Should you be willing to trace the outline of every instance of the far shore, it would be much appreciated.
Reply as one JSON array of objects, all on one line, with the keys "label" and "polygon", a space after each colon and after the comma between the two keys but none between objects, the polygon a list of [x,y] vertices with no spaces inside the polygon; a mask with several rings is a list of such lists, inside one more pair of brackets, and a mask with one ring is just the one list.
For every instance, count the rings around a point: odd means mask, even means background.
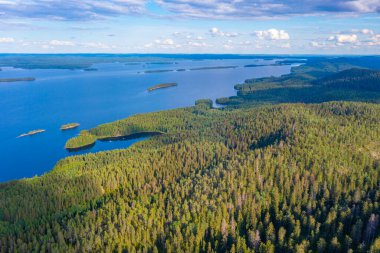
[{"label": "far shore", "polygon": [[22,78],[0,78],[0,82],[12,82],[27,81],[34,81],[37,79],[33,77],[24,77]]}]

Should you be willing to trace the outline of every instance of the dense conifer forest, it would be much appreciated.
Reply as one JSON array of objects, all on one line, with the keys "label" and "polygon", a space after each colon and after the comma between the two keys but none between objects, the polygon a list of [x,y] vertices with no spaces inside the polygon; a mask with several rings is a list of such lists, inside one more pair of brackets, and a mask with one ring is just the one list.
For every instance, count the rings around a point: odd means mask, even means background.
[{"label": "dense conifer forest", "polygon": [[[295,68],[290,76],[249,81],[239,87],[239,96],[224,99],[226,107],[213,109],[211,100],[200,100],[192,107],[138,115],[90,129],[67,143],[73,147],[79,147],[100,139],[149,132],[161,133],[125,149],[69,157],[58,162],[52,171],[43,176],[0,184],[0,252],[380,252],[380,111],[378,85],[379,74],[375,71],[354,69],[352,64],[336,60],[332,63],[313,63],[302,66],[304,80],[298,76],[301,67]],[[301,80],[291,87],[263,88],[268,94],[260,95],[254,85],[272,80],[278,86],[288,86],[286,79],[293,79]],[[296,87],[299,92],[289,92]]]}]

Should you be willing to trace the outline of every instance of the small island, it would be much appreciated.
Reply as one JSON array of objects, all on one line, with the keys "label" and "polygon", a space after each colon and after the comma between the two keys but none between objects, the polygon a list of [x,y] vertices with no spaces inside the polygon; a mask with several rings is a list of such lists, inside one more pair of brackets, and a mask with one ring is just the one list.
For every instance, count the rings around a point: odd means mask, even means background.
[{"label": "small island", "polygon": [[17,137],[18,138],[29,136],[35,135],[46,131],[47,130],[41,129],[37,129],[39,130],[34,130],[30,131],[27,133],[22,134]]},{"label": "small island", "polygon": [[0,78],[0,82],[11,82],[26,81],[33,81],[37,80],[33,77],[26,77],[22,78]]},{"label": "small island", "polygon": [[191,68],[190,71],[205,70],[210,70],[225,69],[233,69],[239,67],[237,66],[215,66],[211,67],[205,67]]},{"label": "small island", "polygon": [[249,64],[244,66],[245,68],[256,67],[260,67],[267,66],[269,65],[259,64]]},{"label": "small island", "polygon": [[172,72],[175,70],[147,70],[143,72],[146,74],[161,73],[168,72]]},{"label": "small island", "polygon": [[62,125],[60,128],[61,132],[62,131],[73,129],[78,127],[81,125],[78,123],[70,123],[68,124]]},{"label": "small island", "polygon": [[166,88],[178,86],[178,84],[176,83],[160,83],[162,84],[158,84],[154,86],[148,88],[147,90],[150,91],[154,91],[154,90]]}]

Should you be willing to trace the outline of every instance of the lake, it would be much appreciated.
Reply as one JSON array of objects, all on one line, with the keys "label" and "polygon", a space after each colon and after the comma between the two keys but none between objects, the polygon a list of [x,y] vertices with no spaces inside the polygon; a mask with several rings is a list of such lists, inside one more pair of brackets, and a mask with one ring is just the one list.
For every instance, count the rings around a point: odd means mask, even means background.
[{"label": "lake", "polygon": [[[69,153],[64,148],[65,142],[70,138],[78,134],[80,130],[91,128],[100,124],[124,118],[134,114],[150,112],[194,105],[195,100],[202,98],[209,98],[213,99],[235,95],[234,85],[240,83],[249,78],[271,76],[278,76],[289,73],[291,66],[287,65],[279,66],[265,66],[246,68],[245,65],[253,64],[268,65],[273,64],[275,60],[251,59],[205,59],[201,60],[177,59],[167,63],[158,62],[108,63],[96,63],[92,67],[98,71],[85,71],[81,69],[25,69],[9,67],[2,67],[0,78],[35,77],[36,81],[26,82],[0,83],[0,182],[40,175],[52,169],[57,161],[67,156],[118,148],[125,148],[139,140],[134,140],[110,142],[98,142],[91,150]],[[179,83],[177,87],[156,90],[148,93],[147,88],[157,84],[166,83]],[[77,122],[81,124],[79,128],[62,132],[59,128],[62,124]],[[15,138],[21,134],[36,129],[46,129],[46,132],[21,138]],[[235,68],[190,70],[188,69],[211,67],[217,66],[238,66]],[[158,70],[177,70],[185,69],[188,71],[154,72]]]}]

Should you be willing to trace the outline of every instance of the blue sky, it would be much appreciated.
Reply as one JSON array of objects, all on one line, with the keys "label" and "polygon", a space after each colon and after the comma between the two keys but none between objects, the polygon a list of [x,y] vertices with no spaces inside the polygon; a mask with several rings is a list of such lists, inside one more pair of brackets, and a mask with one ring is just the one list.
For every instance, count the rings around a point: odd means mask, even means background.
[{"label": "blue sky", "polygon": [[121,0],[81,0],[0,0],[0,52],[5,53],[230,53],[253,54],[380,54],[380,0],[287,0],[283,1],[273,0]]}]

